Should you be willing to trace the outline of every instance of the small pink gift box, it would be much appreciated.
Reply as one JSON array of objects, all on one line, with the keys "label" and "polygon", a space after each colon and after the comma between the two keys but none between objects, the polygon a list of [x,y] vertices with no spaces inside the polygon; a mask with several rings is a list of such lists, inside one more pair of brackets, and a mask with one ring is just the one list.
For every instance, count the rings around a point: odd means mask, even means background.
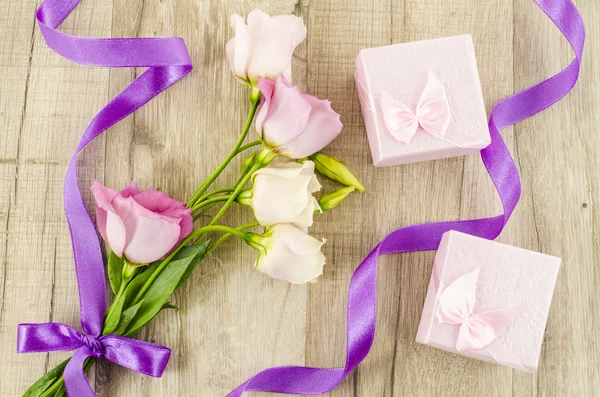
[{"label": "small pink gift box", "polygon": [[525,371],[536,371],[538,364],[545,328],[560,263],[558,258],[453,231],[444,234],[435,258],[432,274],[416,339],[417,342],[476,359],[508,366]]},{"label": "small pink gift box", "polygon": [[464,155],[477,152],[491,143],[472,39],[470,35],[457,36],[361,50],[356,60],[355,80],[375,166],[388,166]]}]

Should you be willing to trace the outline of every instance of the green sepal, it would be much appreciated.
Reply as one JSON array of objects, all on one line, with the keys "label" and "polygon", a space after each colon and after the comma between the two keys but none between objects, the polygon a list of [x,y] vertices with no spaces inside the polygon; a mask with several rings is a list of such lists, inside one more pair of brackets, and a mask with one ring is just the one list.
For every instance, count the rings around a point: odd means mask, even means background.
[{"label": "green sepal", "polygon": [[22,397],[39,397],[54,384],[55,381],[60,378],[66,366],[70,359],[67,359],[49,371],[31,386],[25,393]]},{"label": "green sepal", "polygon": [[123,259],[118,257],[112,250],[109,255],[108,260],[107,271],[110,284],[114,294],[118,293],[122,280],[122,272],[124,264]]},{"label": "green sepal", "polygon": [[244,174],[253,167],[256,158],[257,152],[254,152],[245,159],[242,165],[242,174]]}]

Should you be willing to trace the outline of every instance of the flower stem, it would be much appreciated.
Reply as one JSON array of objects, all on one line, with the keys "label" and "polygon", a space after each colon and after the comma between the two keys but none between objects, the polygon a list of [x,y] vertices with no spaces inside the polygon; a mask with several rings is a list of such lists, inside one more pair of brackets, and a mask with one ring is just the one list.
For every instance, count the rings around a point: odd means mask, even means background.
[{"label": "flower stem", "polygon": [[145,283],[140,290],[133,301],[133,304],[138,303],[152,283],[160,273],[167,265],[170,261],[187,243],[201,235],[213,231],[220,231],[229,233],[245,240],[247,236],[247,233],[233,228],[221,225],[209,225],[195,230],[183,240],[179,244],[159,265]]},{"label": "flower stem", "polygon": [[[214,224],[219,221],[244,188],[254,173],[257,170],[266,166],[274,159],[278,156],[271,148],[264,148],[259,152],[258,152],[253,166],[246,172],[242,174],[240,181],[236,184],[235,189],[227,201],[209,224],[209,226]],[[204,237],[206,233],[202,233],[198,235],[198,240]]]},{"label": "flower stem", "polygon": [[240,153],[240,150],[250,128],[260,101],[260,91],[255,92],[253,89],[250,96],[250,107],[244,128],[236,144],[229,154],[225,159],[201,185],[196,191],[187,203],[188,208],[193,207],[194,205],[202,195],[216,179],[236,155]]},{"label": "flower stem", "polygon": [[[203,256],[203,258],[207,257],[211,253],[221,244],[225,241],[230,237],[233,235],[230,233],[226,233],[207,249]],[[251,222],[253,223],[246,224],[241,226],[235,229],[238,230],[243,231],[243,230],[259,226],[259,222]]]},{"label": "flower stem", "polygon": [[219,203],[217,202],[215,202],[203,207],[199,212],[193,215],[193,219],[194,223],[196,221],[206,214],[211,208],[217,204]]},{"label": "flower stem", "polygon": [[114,298],[113,301],[106,314],[105,319],[109,318],[112,314],[117,304],[121,298],[129,284],[137,274],[140,267],[142,267],[141,265],[137,265],[131,264],[123,255],[123,262],[122,277],[119,289]]},{"label": "flower stem", "polygon": [[238,149],[237,154],[239,154],[248,149],[258,145],[262,144],[262,142],[261,140],[257,140],[252,142],[251,142],[242,146]]},{"label": "flower stem", "polygon": [[192,208],[192,213],[193,213],[210,204],[229,200],[230,196],[228,195],[223,195],[225,196],[221,196],[205,199],[207,200],[202,201],[198,201]]},{"label": "flower stem", "polygon": [[222,189],[218,189],[208,193],[204,195],[198,199],[198,202],[201,202],[212,196],[219,194],[226,193],[230,193],[234,191],[234,189],[232,188],[226,188]]}]

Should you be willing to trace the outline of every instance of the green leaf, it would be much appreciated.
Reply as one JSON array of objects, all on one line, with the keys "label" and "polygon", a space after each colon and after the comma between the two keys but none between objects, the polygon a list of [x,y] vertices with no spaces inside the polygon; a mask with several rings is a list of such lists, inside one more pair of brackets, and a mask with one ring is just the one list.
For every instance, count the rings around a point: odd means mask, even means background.
[{"label": "green leaf", "polygon": [[63,372],[65,367],[70,359],[67,359],[48,372],[32,385],[25,393],[22,397],[37,397],[41,396],[44,392],[52,386],[57,379],[59,379]]},{"label": "green leaf", "polygon": [[133,301],[138,293],[154,272],[159,265],[161,261],[157,261],[147,267],[132,280],[127,287],[125,294],[124,308],[129,308],[133,305]]},{"label": "green leaf", "polygon": [[114,294],[118,292],[121,284],[122,278],[122,271],[124,264],[123,259],[118,257],[115,253],[111,251],[108,258],[108,262],[107,271],[110,284]]},{"label": "green leaf", "polygon": [[199,254],[194,257],[192,261],[188,266],[186,270],[180,280],[176,288],[177,289],[187,281],[197,266],[203,258],[203,256],[210,244],[210,240],[207,240],[195,245],[199,249]]},{"label": "green leaf", "polygon": [[113,333],[119,324],[124,305],[125,299],[125,294],[121,294],[117,301],[115,301],[109,310],[105,319],[105,323],[103,329],[103,335],[107,335]]},{"label": "green leaf", "polygon": [[135,305],[127,309],[122,312],[121,318],[117,327],[112,333],[119,335],[123,334],[137,313],[143,302],[143,300]]},{"label": "green leaf", "polygon": [[[150,321],[162,308],[169,298],[180,284],[180,281],[191,274],[190,267],[194,268],[197,264],[197,258],[201,258],[207,248],[207,244],[201,244],[183,247],[171,260],[160,273],[145,292],[143,296],[142,304],[138,310],[137,314],[129,326],[124,336],[129,336],[135,333]],[[139,290],[142,287],[137,285],[132,290],[134,296],[138,293],[135,289]],[[151,269],[149,269],[133,281],[136,281]],[[128,288],[128,297],[131,296]]]},{"label": "green leaf", "polygon": [[175,310],[182,313],[186,315],[189,314],[185,310],[177,306],[167,302],[162,306],[161,311],[164,310],[170,309]]},{"label": "green leaf", "polygon": [[62,387],[58,390],[54,396],[55,397],[67,397],[66,390],[63,384],[63,387]]}]

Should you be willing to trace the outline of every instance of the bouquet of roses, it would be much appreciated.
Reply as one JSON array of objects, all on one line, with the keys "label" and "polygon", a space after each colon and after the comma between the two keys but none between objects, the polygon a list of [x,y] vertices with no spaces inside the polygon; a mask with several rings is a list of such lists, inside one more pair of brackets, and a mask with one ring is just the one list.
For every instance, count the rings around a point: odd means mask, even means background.
[{"label": "bouquet of roses", "polygon": [[[321,275],[326,260],[320,249],[325,240],[318,240],[308,234],[314,215],[332,209],[354,190],[363,191],[363,186],[338,159],[318,152],[341,132],[340,116],[331,109],[330,102],[301,92],[290,83],[291,61],[294,48],[303,41],[307,31],[301,19],[294,16],[270,16],[259,10],[249,13],[247,24],[239,14],[231,17],[236,36],[227,43],[227,55],[232,72],[249,90],[249,111],[241,135],[227,157],[201,184],[186,204],[176,201],[163,192],[152,189],[140,190],[133,182],[119,193],[96,182],[91,187],[96,203],[96,221],[100,234],[110,249],[107,262],[107,272],[114,299],[105,316],[102,335],[136,336],[162,309],[179,309],[168,302],[171,296],[191,275],[195,267],[230,236],[238,237],[257,251],[256,269],[274,278],[297,284],[313,282]],[[25,393],[26,397],[66,396],[63,374],[68,359],[41,378]],[[247,152],[238,180],[231,188],[210,190],[213,183],[234,158]],[[235,203],[252,208],[256,219],[254,223],[231,227],[219,223],[224,214]],[[315,171],[345,186],[318,199],[313,195],[321,189]],[[243,144],[254,122],[259,140]],[[93,357],[86,359],[84,367],[89,368],[93,362]],[[257,227],[264,227],[261,233],[247,231]],[[211,216],[206,216],[215,207],[219,209]],[[215,241],[211,233],[221,233]]]}]

